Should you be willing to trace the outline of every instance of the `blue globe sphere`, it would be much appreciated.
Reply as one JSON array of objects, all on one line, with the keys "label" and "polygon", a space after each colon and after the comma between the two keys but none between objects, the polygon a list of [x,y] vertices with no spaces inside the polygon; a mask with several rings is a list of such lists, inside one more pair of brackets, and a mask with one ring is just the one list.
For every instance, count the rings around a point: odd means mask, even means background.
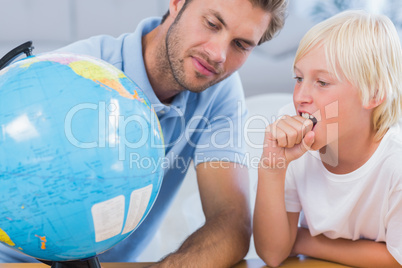
[{"label": "blue globe sphere", "polygon": [[165,153],[162,132],[156,115],[149,101],[137,85],[115,67],[101,60],[86,56],[64,53],[47,53],[18,61],[0,71],[0,227],[0,242],[22,253],[39,259],[53,261],[69,261],[93,257],[107,250],[131,234],[139,226],[153,205],[159,191],[163,176],[162,161]]}]

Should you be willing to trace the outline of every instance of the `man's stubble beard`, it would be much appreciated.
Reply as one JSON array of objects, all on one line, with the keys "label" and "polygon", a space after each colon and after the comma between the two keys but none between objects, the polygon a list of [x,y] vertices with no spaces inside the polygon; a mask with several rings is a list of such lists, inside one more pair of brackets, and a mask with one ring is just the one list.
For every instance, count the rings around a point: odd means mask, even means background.
[{"label": "man's stubble beard", "polygon": [[[179,34],[180,30],[179,24],[181,16],[178,16],[172,24],[169,29],[166,36],[165,42],[165,46],[158,50],[158,57],[160,60],[160,64],[164,76],[165,75],[168,76],[172,83],[177,85],[178,90],[188,90],[195,93],[199,93],[210,87],[215,84],[225,79],[228,75],[220,77],[216,80],[208,81],[205,83],[200,85],[196,85],[190,81],[186,81],[186,74],[184,68],[184,58],[180,58],[180,54],[183,50],[180,44],[181,44],[180,40],[182,39]],[[205,76],[195,71],[195,76],[197,80],[205,79]],[[205,59],[205,55],[203,58]]]}]

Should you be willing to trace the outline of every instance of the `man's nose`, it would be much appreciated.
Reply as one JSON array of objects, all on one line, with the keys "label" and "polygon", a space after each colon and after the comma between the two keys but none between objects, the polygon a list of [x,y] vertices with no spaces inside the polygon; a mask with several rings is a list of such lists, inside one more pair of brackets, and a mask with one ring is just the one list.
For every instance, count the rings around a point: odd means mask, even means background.
[{"label": "man's nose", "polygon": [[224,63],[226,60],[228,48],[230,44],[230,42],[223,36],[216,36],[213,38],[211,38],[207,44],[205,49],[208,55],[210,60],[216,63]]}]

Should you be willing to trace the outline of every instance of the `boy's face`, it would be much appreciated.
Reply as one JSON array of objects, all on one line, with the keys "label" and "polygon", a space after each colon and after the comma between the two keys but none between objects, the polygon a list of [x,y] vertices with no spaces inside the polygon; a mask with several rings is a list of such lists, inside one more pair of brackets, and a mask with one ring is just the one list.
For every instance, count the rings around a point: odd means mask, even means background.
[{"label": "boy's face", "polygon": [[296,81],[293,98],[295,107],[299,115],[303,113],[308,113],[314,116],[318,121],[313,130],[316,135],[315,141],[312,149],[317,150],[325,146],[337,143],[352,146],[355,139],[365,131],[370,129],[371,121],[371,112],[363,107],[358,89],[345,79],[343,77],[340,82],[333,73],[332,74],[327,64],[324,46],[321,45],[314,48],[296,63],[294,70]]},{"label": "boy's face", "polygon": [[268,26],[270,14],[257,7],[253,7],[248,0],[192,0],[181,14],[175,19],[168,32],[166,41],[168,58],[174,78],[182,87],[194,92],[200,92],[229,76],[243,64],[252,50],[258,43]]}]

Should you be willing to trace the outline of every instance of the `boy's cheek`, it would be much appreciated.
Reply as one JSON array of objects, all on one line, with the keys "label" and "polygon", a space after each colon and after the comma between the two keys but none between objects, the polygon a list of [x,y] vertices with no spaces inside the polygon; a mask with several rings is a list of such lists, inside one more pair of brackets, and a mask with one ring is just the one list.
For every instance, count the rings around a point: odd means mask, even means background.
[{"label": "boy's cheek", "polygon": [[334,102],[329,104],[325,106],[325,118],[326,120],[336,118],[340,117],[339,116],[339,102],[337,101]]}]

